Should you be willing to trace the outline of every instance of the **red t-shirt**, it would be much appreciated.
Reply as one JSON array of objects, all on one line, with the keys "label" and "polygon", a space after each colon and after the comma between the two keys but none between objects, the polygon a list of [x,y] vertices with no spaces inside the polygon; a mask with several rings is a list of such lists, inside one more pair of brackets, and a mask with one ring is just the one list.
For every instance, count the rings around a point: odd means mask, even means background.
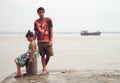
[{"label": "red t-shirt", "polygon": [[[45,17],[44,19],[37,19],[34,23],[34,30],[38,33],[36,34],[37,36],[37,40],[42,40],[49,41],[50,32],[50,28],[54,27],[53,26],[52,21],[50,18]],[[39,28],[45,32],[43,33],[42,33],[37,29]]]}]

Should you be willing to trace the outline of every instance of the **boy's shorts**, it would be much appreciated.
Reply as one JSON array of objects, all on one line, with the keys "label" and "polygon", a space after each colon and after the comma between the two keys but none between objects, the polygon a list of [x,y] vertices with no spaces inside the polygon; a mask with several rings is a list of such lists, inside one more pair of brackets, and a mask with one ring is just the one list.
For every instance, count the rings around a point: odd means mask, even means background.
[{"label": "boy's shorts", "polygon": [[48,42],[38,42],[38,46],[40,55],[42,56],[46,55],[49,56],[53,56],[53,49],[51,45],[50,46]]}]

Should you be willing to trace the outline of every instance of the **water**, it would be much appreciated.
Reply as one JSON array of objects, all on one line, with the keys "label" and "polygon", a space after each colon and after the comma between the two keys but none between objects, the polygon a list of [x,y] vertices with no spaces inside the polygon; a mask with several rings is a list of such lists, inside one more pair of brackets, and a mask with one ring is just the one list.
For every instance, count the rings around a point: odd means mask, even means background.
[{"label": "water", "polygon": [[[55,34],[54,37],[53,48],[54,46],[54,55],[51,59],[48,65],[48,69],[52,70],[65,69],[79,69],[83,70],[92,69],[105,69],[114,70],[112,69],[119,70],[120,68],[120,50],[119,52],[120,46],[120,34],[115,34],[109,33],[111,34],[105,34],[105,33],[98,36],[80,36],[80,34]],[[28,44],[29,44],[23,34],[17,35],[8,35],[10,34],[6,35],[2,34],[1,36],[0,34],[0,51],[1,55],[0,56],[0,66],[1,64],[0,71],[0,81],[14,72],[16,71],[16,66],[13,61],[17,56],[25,52],[27,49]],[[40,71],[42,67],[40,62],[40,58],[38,58],[38,68]],[[24,71],[24,68],[23,69]]]},{"label": "water", "polygon": [[[119,62],[120,54],[120,50],[119,52],[120,46],[120,34],[104,34],[100,36],[83,36],[75,35],[60,37],[56,40],[54,44],[55,44],[55,50],[56,55],[60,56],[60,58],[59,58],[61,61],[56,61],[59,62],[60,66],[57,65],[56,69],[57,68],[69,68],[82,69],[116,69],[120,68],[120,60]],[[113,68],[113,63],[116,66],[114,67]],[[62,61],[66,61],[64,62],[60,62]],[[62,58],[63,57],[65,58]],[[62,64],[62,67],[61,67]]]}]

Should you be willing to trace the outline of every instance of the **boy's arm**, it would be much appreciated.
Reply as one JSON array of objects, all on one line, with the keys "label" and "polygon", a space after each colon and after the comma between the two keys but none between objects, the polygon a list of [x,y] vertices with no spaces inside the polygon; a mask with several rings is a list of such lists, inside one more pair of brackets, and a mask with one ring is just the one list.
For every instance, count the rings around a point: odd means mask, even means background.
[{"label": "boy's arm", "polygon": [[53,26],[52,19],[50,18],[48,19],[49,29],[49,42],[51,46],[53,42]]},{"label": "boy's arm", "polygon": [[50,42],[49,40],[50,45],[52,45],[53,37],[53,28],[51,26],[50,31]]},{"label": "boy's arm", "polygon": [[40,33],[44,34],[44,29],[41,29],[41,27],[37,27],[37,28]]}]

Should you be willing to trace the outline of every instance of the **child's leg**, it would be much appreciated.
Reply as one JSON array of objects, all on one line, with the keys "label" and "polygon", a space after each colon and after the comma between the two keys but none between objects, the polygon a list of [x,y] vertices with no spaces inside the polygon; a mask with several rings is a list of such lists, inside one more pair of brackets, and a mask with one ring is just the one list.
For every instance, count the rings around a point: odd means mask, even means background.
[{"label": "child's leg", "polygon": [[26,72],[22,74],[24,75],[22,76],[27,76],[27,68],[28,60],[25,65]]},{"label": "child's leg", "polygon": [[21,68],[18,64],[17,66],[17,72],[16,76],[21,76],[22,75],[21,70]]}]

